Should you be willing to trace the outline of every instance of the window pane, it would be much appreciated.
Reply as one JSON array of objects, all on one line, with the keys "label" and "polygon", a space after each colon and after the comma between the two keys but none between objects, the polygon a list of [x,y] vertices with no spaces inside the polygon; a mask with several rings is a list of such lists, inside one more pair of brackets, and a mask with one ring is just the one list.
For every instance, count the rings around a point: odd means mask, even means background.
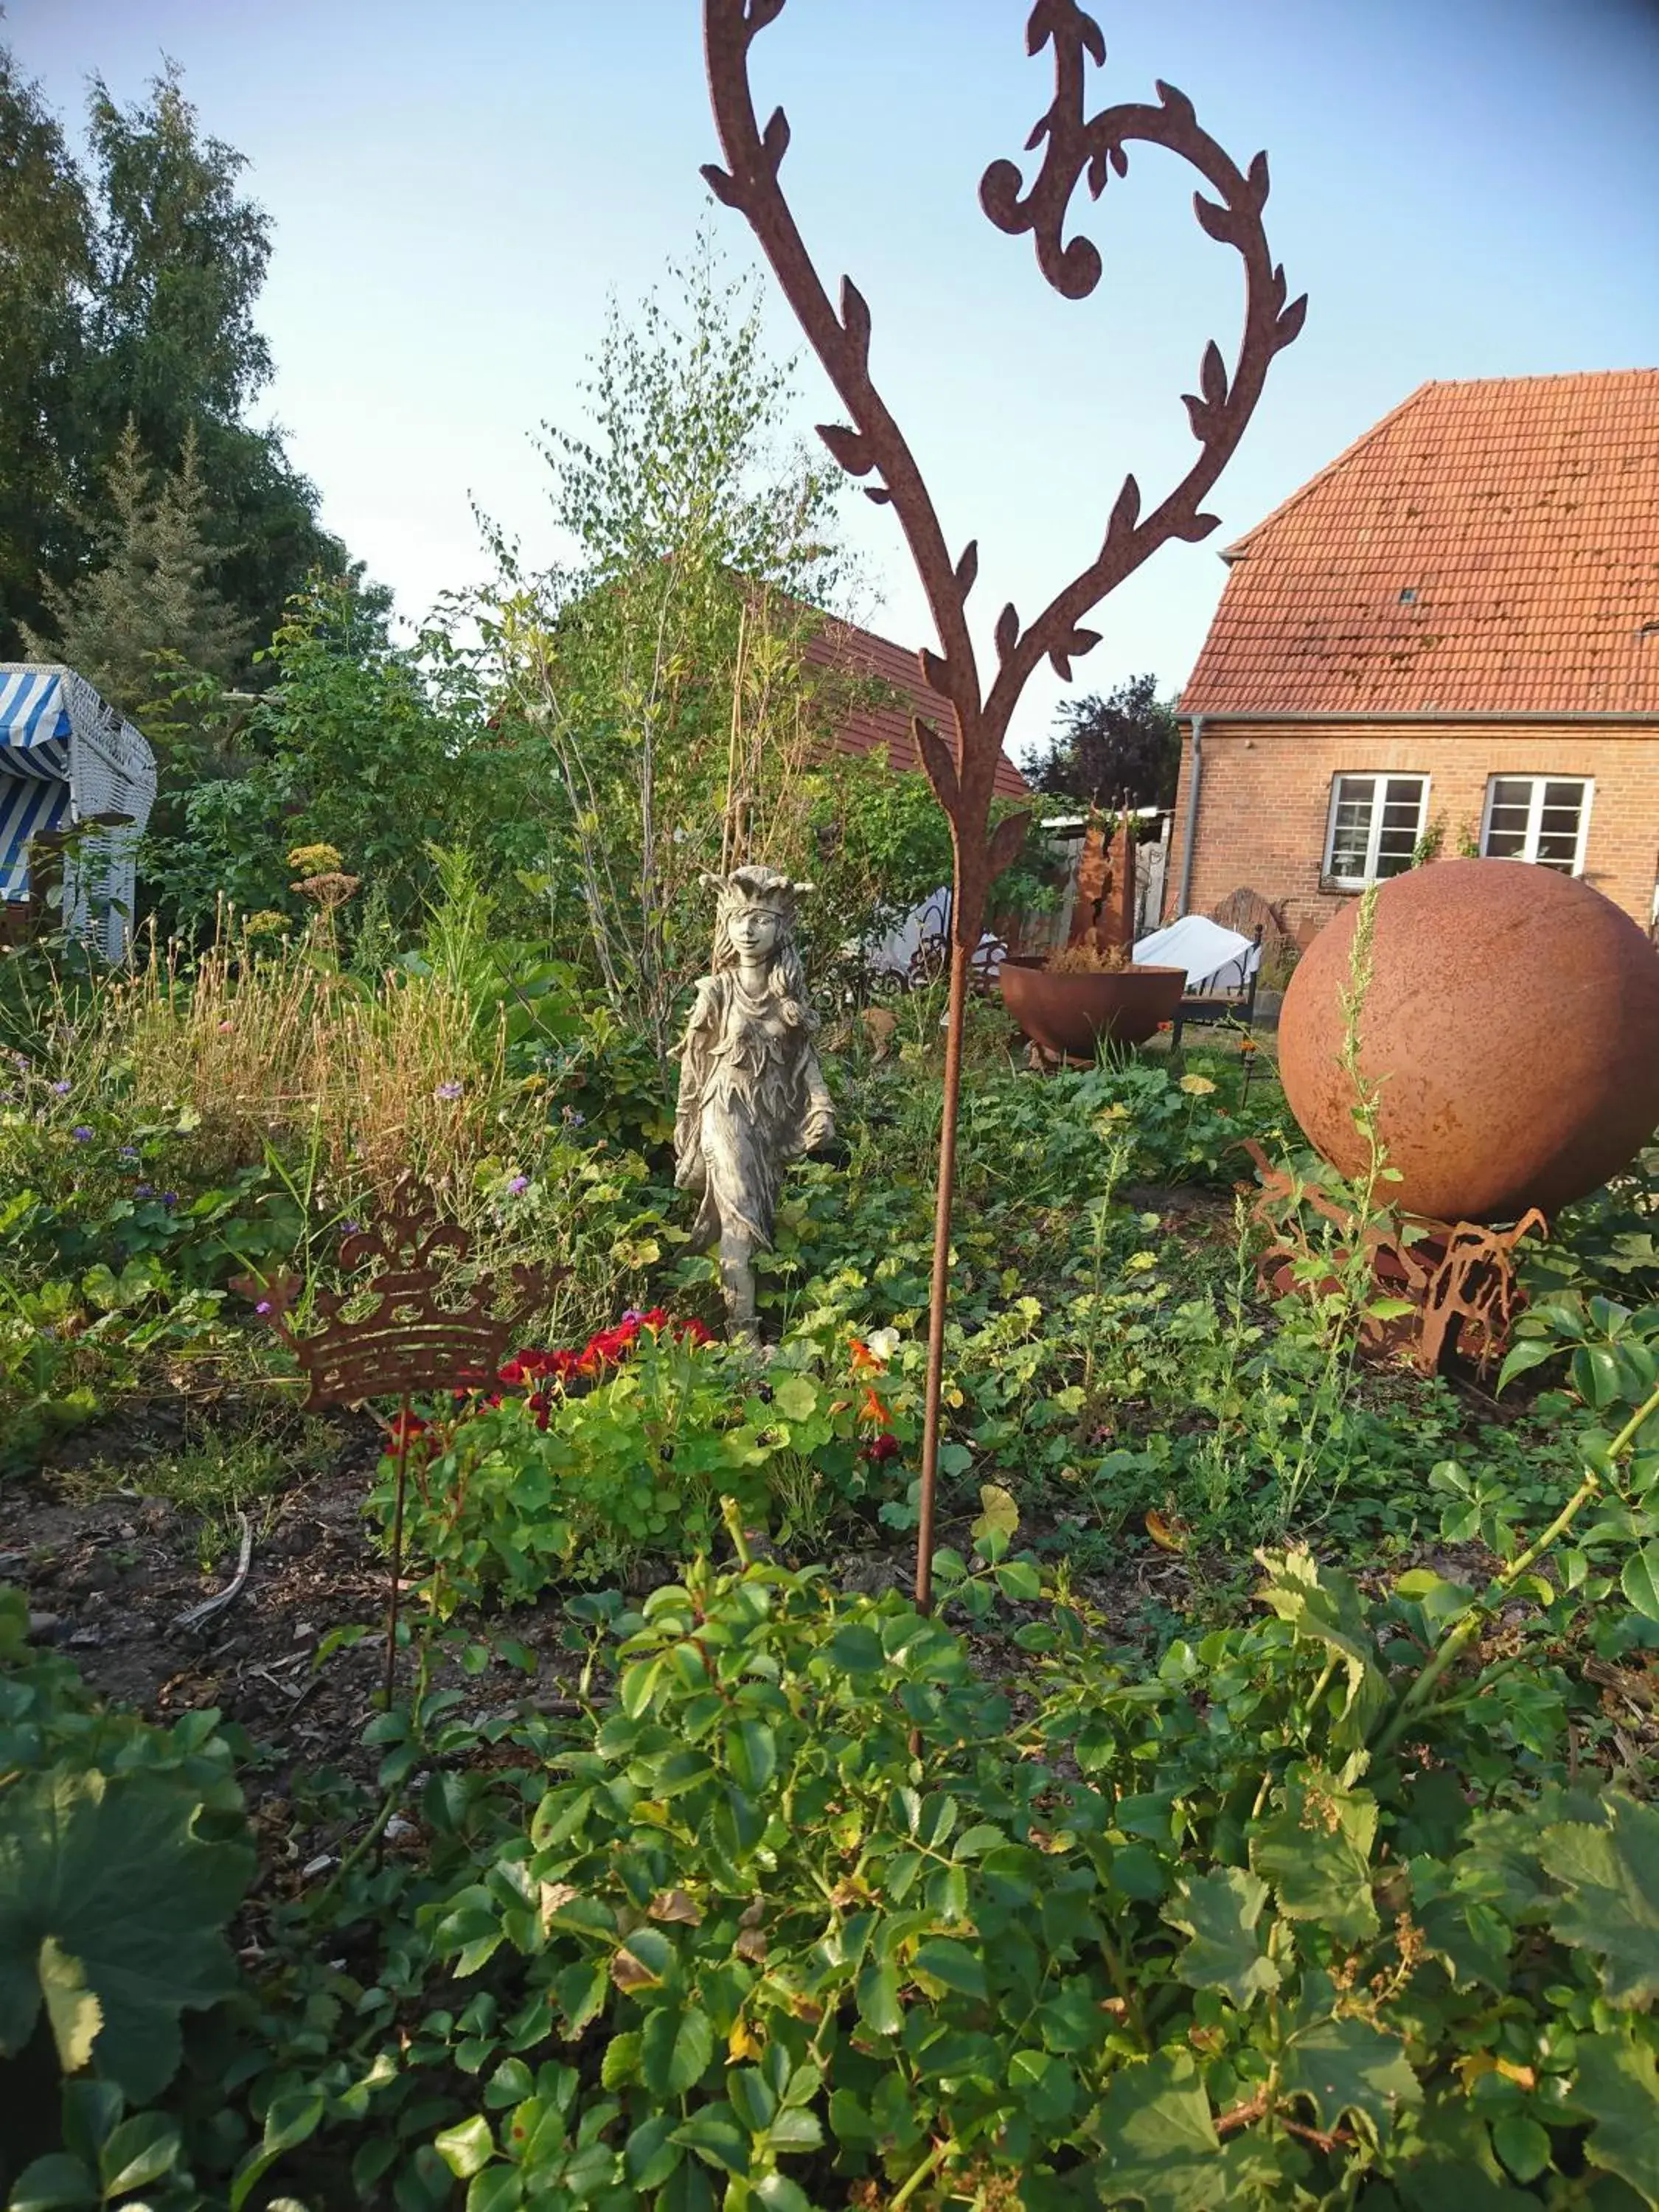
[{"label": "window pane", "polygon": [[1392,778],[1385,781],[1382,828],[1379,838],[1376,874],[1379,878],[1401,873],[1410,866],[1419,836],[1422,809],[1423,783],[1421,778]]},{"label": "window pane", "polygon": [[1552,781],[1544,786],[1536,857],[1540,864],[1571,872],[1576,862],[1583,792],[1582,782]]},{"label": "window pane", "polygon": [[1488,857],[1524,858],[1532,790],[1532,779],[1501,778],[1493,780],[1485,849]]},{"label": "window pane", "polygon": [[1374,794],[1373,778],[1340,778],[1332,836],[1330,872],[1340,878],[1364,878]]}]

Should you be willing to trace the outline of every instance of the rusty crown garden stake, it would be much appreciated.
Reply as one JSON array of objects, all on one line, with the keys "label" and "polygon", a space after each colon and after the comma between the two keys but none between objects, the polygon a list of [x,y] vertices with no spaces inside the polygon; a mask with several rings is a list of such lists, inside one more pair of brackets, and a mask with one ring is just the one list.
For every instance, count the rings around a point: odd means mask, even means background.
[{"label": "rusty crown garden stake", "polygon": [[702,172],[719,200],[745,216],[852,421],[819,429],[835,460],[854,477],[876,476],[866,495],[894,507],[930,606],[940,650],[919,655],[924,678],[952,707],[954,744],[918,718],[915,736],[929,781],[951,823],[954,857],[951,962],[930,1314],[915,1590],[919,1607],[931,1606],[933,1531],[963,1021],[970,962],[982,931],[989,885],[1018,854],[1030,817],[1018,813],[990,827],[994,779],[1013,710],[1025,684],[1046,655],[1062,679],[1099,639],[1082,619],[1168,539],[1201,540],[1219,521],[1200,507],[1235,449],[1260,396],[1271,358],[1297,335],[1306,298],[1287,302],[1284,270],[1272,262],[1261,219],[1269,185],[1265,154],[1243,172],[1199,124],[1190,100],[1160,82],[1158,104],[1121,104],[1085,117],[1085,61],[1105,64],[1103,34],[1074,0],[1039,0],[1027,22],[1028,52],[1054,47],[1055,98],[1027,143],[1043,149],[1041,168],[1028,191],[1016,163],[994,161],[981,179],[981,203],[993,223],[1012,236],[1030,231],[1043,276],[1067,299],[1086,298],[1102,276],[1101,253],[1085,236],[1063,237],[1072,197],[1084,179],[1097,199],[1112,175],[1125,176],[1131,141],[1158,145],[1186,160],[1218,194],[1194,196],[1198,221],[1210,236],[1237,249],[1244,265],[1246,304],[1242,340],[1231,376],[1213,340],[1202,355],[1198,392],[1184,400],[1200,453],[1184,479],[1147,515],[1134,477],[1124,479],[1097,557],[1028,625],[1006,605],[994,625],[998,672],[984,690],[964,611],[979,563],[975,542],[953,558],[911,447],[871,379],[871,309],[850,279],[842,278],[838,309],[822,284],[779,183],[790,129],[781,107],[760,127],[749,82],[750,46],[781,14],[787,0],[704,0],[705,48],[714,120],[727,166]]}]

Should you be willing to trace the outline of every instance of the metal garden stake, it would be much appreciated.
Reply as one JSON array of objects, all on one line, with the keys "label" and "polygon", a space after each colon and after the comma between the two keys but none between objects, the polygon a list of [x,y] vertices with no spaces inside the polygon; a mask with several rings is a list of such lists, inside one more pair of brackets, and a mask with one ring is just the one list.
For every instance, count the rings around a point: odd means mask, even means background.
[{"label": "metal garden stake", "polygon": [[1202,539],[1219,523],[1200,506],[1240,441],[1274,355],[1294,339],[1304,319],[1305,298],[1287,302],[1285,278],[1270,255],[1261,219],[1269,185],[1265,154],[1242,171],[1198,123],[1190,100],[1159,82],[1158,104],[1124,104],[1085,115],[1085,61],[1105,64],[1101,29],[1074,0],[1038,0],[1027,25],[1028,52],[1054,48],[1055,97],[1027,143],[1043,149],[1040,169],[1028,189],[1015,162],[996,161],[981,179],[981,204],[993,223],[1011,236],[1030,231],[1043,276],[1070,300],[1091,295],[1102,276],[1101,253],[1085,236],[1063,237],[1072,197],[1083,179],[1097,199],[1112,174],[1125,175],[1132,141],[1161,146],[1189,161],[1218,196],[1195,195],[1196,216],[1207,234],[1237,250],[1244,267],[1246,304],[1242,340],[1231,375],[1213,341],[1204,350],[1197,392],[1185,400],[1200,454],[1183,480],[1147,515],[1133,475],[1117,494],[1097,556],[1028,625],[1006,605],[994,629],[998,668],[985,689],[964,612],[979,562],[975,542],[952,556],[919,465],[871,376],[872,311],[849,278],[833,305],[799,233],[779,179],[791,132],[781,108],[760,126],[749,81],[750,47],[781,14],[787,0],[704,0],[705,47],[714,114],[726,165],[702,170],[716,198],[746,217],[851,420],[819,429],[835,459],[854,476],[875,477],[866,495],[894,508],[928,600],[940,647],[919,655],[926,681],[951,703],[953,741],[917,719],[915,738],[931,784],[951,824],[954,859],[951,962],[930,1314],[915,1598],[924,1610],[931,1605],[933,1516],[964,1012],[971,959],[983,929],[988,887],[1018,854],[1029,817],[1016,814],[990,827],[994,778],[1013,709],[1027,681],[1046,655],[1061,677],[1099,641],[1082,618],[1167,539]]}]

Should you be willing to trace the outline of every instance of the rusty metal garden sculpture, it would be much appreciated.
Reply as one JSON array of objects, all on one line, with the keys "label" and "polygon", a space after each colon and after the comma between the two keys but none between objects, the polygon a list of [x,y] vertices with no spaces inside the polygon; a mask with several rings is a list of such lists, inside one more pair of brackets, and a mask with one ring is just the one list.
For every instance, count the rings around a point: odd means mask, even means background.
[{"label": "rusty metal garden sculpture", "polygon": [[1126,174],[1130,143],[1158,145],[1191,163],[1218,197],[1194,196],[1198,221],[1209,235],[1239,252],[1247,286],[1243,337],[1231,374],[1212,340],[1203,352],[1197,392],[1185,400],[1200,454],[1183,479],[1148,514],[1133,475],[1118,492],[1097,556],[1027,625],[1010,604],[995,623],[996,673],[984,685],[965,610],[979,564],[975,542],[953,556],[913,451],[872,379],[872,311],[850,278],[831,304],[779,182],[790,130],[781,108],[760,125],[749,82],[750,48],[781,13],[787,0],[704,0],[705,46],[714,114],[726,166],[702,171],[716,198],[746,217],[851,419],[819,430],[834,459],[853,476],[875,477],[866,495],[894,509],[928,601],[940,648],[920,654],[925,680],[951,704],[954,742],[918,719],[915,738],[933,787],[951,823],[954,852],[951,960],[921,1479],[916,1598],[925,1610],[931,1602],[933,1534],[963,1020],[972,957],[982,930],[989,885],[1018,854],[1028,818],[1018,813],[990,827],[995,770],[1018,698],[1045,657],[1066,681],[1073,662],[1099,641],[1084,617],[1167,540],[1201,540],[1218,524],[1200,505],[1241,440],[1273,356],[1297,337],[1306,300],[1288,301],[1284,271],[1272,262],[1262,222],[1269,178],[1264,154],[1242,170],[1200,124],[1187,96],[1160,82],[1158,104],[1123,104],[1086,114],[1085,63],[1105,64],[1103,34],[1074,0],[1038,0],[1026,27],[1029,53],[1054,48],[1055,97],[1027,144],[1043,149],[1040,171],[1028,189],[1015,162],[994,161],[981,182],[981,204],[994,224],[1012,236],[1032,234],[1042,274],[1066,299],[1088,297],[1103,273],[1100,252],[1087,237],[1064,235],[1073,196],[1083,181],[1097,199],[1112,175]]},{"label": "rusty metal garden sculpture", "polygon": [[514,1331],[568,1270],[515,1266],[506,1285],[487,1277],[458,1288],[455,1275],[471,1249],[470,1233],[440,1213],[433,1199],[406,1175],[397,1182],[379,1222],[346,1235],[340,1246],[340,1268],[365,1279],[349,1289],[316,1291],[311,1307],[323,1326],[300,1334],[289,1316],[301,1285],[292,1275],[240,1277],[231,1285],[250,1298],[295,1356],[308,1383],[304,1411],[397,1397],[400,1409],[391,1428],[395,1487],[385,1675],[387,1705],[393,1691],[409,1451],[417,1429],[410,1402],[416,1395],[483,1391],[492,1388]]}]

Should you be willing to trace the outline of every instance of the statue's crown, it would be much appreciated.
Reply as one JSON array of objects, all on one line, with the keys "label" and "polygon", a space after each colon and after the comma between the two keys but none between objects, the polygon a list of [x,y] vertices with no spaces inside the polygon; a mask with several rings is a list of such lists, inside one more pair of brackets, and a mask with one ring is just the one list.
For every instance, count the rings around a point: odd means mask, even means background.
[{"label": "statue's crown", "polygon": [[704,881],[717,890],[719,911],[728,914],[744,907],[758,906],[773,908],[793,917],[799,899],[814,890],[812,883],[795,880],[766,866],[744,864],[723,877],[705,875]]}]

